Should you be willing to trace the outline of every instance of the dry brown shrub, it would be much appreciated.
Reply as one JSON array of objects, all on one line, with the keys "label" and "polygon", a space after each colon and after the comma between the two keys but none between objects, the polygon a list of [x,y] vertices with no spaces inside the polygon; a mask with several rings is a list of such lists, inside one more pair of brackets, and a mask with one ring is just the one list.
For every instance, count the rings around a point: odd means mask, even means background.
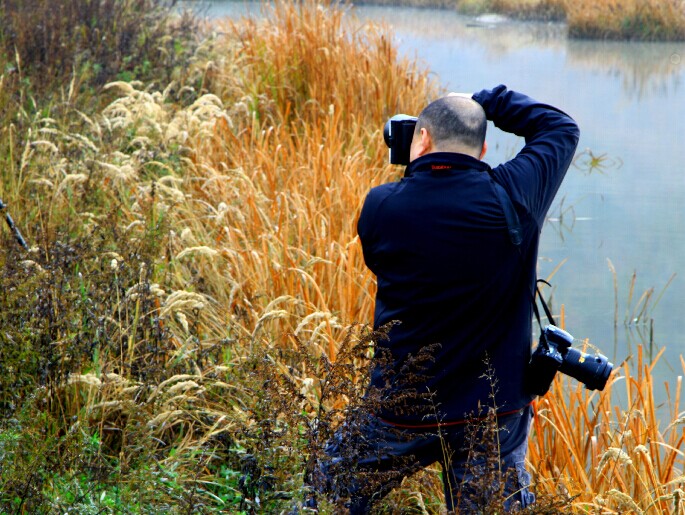
[{"label": "dry brown shrub", "polygon": [[600,2],[583,0],[567,3],[566,11],[570,37],[585,38],[640,40],[667,40],[680,41],[685,39],[685,8],[680,0],[604,0]]}]

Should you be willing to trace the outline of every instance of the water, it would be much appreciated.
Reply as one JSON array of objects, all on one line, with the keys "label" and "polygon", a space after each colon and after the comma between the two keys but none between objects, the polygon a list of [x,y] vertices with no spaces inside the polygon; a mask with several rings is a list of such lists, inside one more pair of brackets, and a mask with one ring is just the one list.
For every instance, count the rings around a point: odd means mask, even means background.
[{"label": "water", "polygon": [[[565,110],[577,120],[581,128],[579,155],[560,190],[543,233],[540,251],[540,278],[547,278],[554,270],[554,307],[565,304],[567,329],[578,339],[588,338],[617,364],[636,352],[636,344],[644,344],[647,351],[667,348],[656,370],[660,379],[671,381],[682,372],[679,357],[685,350],[685,343],[680,326],[685,300],[685,234],[683,202],[685,198],[685,148],[682,134],[685,124],[685,44],[582,41],[569,41],[562,24],[514,22],[498,16],[466,17],[445,10],[365,6],[354,8],[350,15],[365,20],[388,22],[393,29],[400,50],[411,57],[417,57],[452,91],[471,92],[502,83]],[[508,158],[520,148],[522,141],[491,128],[488,137],[489,152],[485,159],[493,166]],[[247,12],[260,13],[257,3],[209,2],[209,16],[240,16]],[[634,322],[639,297],[650,288],[655,289],[644,315]],[[632,274],[637,276],[631,303],[629,295]],[[615,269],[616,289],[610,264]],[[593,155],[598,166],[590,167]]]},{"label": "water", "polygon": [[[660,372],[665,379],[680,371],[679,356],[685,348],[679,327],[685,293],[685,240],[682,202],[685,197],[685,179],[680,174],[685,152],[681,143],[685,105],[683,90],[685,44],[627,43],[567,40],[563,25],[515,23],[500,19],[468,19],[455,14],[421,10],[389,11],[367,9],[374,16],[383,16],[394,26],[401,49],[424,60],[446,86],[455,91],[475,91],[501,82],[559,107],[573,115],[581,128],[580,154],[561,189],[542,235],[540,277],[547,277],[565,259],[553,279],[555,305],[565,303],[567,328],[578,338],[587,338],[618,363],[634,352],[637,343],[667,348]],[[492,166],[509,157],[521,145],[515,137],[494,133],[487,139],[494,150],[486,159]],[[632,315],[643,291],[655,287],[650,310],[638,320]],[[630,280],[635,271],[637,276],[632,302],[628,305]],[[592,156],[605,156],[595,169],[588,168]],[[614,266],[618,288],[617,292],[609,262]],[[657,305],[656,297],[668,285]]]}]

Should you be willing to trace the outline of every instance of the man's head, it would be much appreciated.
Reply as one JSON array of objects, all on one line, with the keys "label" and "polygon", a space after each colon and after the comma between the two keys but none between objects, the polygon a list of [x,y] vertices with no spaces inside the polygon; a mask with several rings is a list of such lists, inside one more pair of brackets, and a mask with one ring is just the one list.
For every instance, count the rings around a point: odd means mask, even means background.
[{"label": "man's head", "polygon": [[472,99],[456,95],[451,95],[439,99],[429,104],[420,114],[417,121],[412,141],[410,153],[410,161],[429,153],[436,152],[454,152],[470,155],[481,160],[485,153],[485,137],[487,125],[486,115],[481,105]]}]

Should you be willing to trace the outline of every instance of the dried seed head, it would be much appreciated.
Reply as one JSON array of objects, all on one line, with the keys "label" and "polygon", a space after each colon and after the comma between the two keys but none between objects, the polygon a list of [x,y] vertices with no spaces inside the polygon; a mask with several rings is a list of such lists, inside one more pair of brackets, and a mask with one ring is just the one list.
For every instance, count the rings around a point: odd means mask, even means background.
[{"label": "dried seed head", "polygon": [[631,513],[642,514],[643,510],[637,505],[631,496],[625,493],[615,489],[611,489],[607,494],[610,498],[618,503],[618,508],[621,510],[629,509]]},{"label": "dried seed head", "polygon": [[603,454],[597,467],[597,472],[600,473],[605,465],[610,461],[618,462],[626,465],[632,464],[632,461],[628,455],[625,451],[619,448],[613,447],[609,447],[605,453]]},{"label": "dried seed head", "polygon": [[99,378],[95,374],[90,373],[86,374],[70,374],[67,383],[70,384],[84,384],[96,387],[100,387],[102,384]]},{"label": "dried seed head", "polygon": [[220,253],[216,250],[206,246],[198,246],[196,247],[190,247],[183,250],[178,254],[177,253],[176,259],[180,259],[186,256],[191,254],[195,254],[210,257],[215,257]]}]

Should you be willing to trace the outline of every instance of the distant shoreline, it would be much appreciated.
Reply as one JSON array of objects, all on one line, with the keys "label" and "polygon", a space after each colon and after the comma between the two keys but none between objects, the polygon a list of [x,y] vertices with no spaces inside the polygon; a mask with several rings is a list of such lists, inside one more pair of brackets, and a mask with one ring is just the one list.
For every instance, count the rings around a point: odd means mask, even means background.
[{"label": "distant shoreline", "polygon": [[376,5],[449,9],[466,14],[478,15],[488,13],[500,14],[516,19],[534,21],[549,21],[564,22],[569,26],[568,36],[577,39],[591,39],[639,41],[685,41],[685,11],[677,0],[619,0],[619,10],[613,4],[600,0],[579,0],[572,2],[560,0],[363,0],[353,3],[357,5]]}]

